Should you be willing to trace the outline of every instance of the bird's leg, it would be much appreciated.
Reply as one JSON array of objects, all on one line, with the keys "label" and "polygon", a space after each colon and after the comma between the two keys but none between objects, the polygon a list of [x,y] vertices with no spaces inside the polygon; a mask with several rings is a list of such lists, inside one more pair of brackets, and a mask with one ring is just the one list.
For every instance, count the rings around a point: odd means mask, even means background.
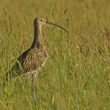
[{"label": "bird's leg", "polygon": [[33,99],[36,99],[36,87],[35,83],[36,79],[35,81],[36,77],[35,79],[35,74],[32,74],[32,95]]}]

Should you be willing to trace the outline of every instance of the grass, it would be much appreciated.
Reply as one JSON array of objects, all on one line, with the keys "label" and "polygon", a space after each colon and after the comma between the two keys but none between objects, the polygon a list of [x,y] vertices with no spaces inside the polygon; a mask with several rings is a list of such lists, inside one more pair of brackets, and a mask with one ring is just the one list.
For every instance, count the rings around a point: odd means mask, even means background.
[{"label": "grass", "polygon": [[[62,0],[64,1],[56,0],[39,0],[18,0],[20,1],[12,0],[5,0],[0,2],[0,110],[109,110],[110,108],[110,1],[108,0]],[[16,60],[19,55],[26,49],[30,46],[33,39],[33,26],[32,22],[35,16],[47,18],[50,21],[59,24],[64,27],[68,29],[70,33],[69,35],[62,31],[56,28],[48,26],[44,26],[43,37],[44,43],[49,55],[49,59],[48,59],[44,68],[43,68],[36,81],[37,91],[37,98],[34,102],[32,98],[31,85],[31,79],[26,83],[26,79],[21,77],[16,78],[6,89],[4,94],[3,77],[8,70],[9,70]]]}]

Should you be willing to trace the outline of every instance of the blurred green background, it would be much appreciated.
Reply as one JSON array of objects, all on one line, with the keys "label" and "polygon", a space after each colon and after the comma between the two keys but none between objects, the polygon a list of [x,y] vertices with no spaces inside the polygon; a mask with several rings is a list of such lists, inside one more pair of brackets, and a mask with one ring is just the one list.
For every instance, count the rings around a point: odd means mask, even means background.
[{"label": "blurred green background", "polygon": [[[110,0],[48,0],[0,0],[0,110],[110,110]],[[45,47],[49,55],[49,57],[44,68],[38,76],[36,81],[37,93],[37,99],[35,100],[32,99],[31,84],[31,78],[26,82],[26,78],[19,77],[12,80],[12,82],[8,87],[4,88],[3,83],[4,82],[3,78],[5,74],[12,66],[15,62],[19,55],[28,48],[29,48],[32,42],[33,38],[33,19],[36,17],[42,17],[47,19],[52,22],[60,25],[64,27],[69,31],[69,35],[62,31],[57,28],[52,27],[45,25],[43,31],[43,39]]]}]

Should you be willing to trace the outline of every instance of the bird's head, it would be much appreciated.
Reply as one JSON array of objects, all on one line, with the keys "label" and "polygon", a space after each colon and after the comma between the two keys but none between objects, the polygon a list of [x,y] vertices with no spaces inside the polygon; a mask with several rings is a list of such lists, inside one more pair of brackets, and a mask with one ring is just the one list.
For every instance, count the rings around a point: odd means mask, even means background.
[{"label": "bird's head", "polygon": [[40,26],[41,27],[46,24],[46,20],[43,18],[35,18],[33,23],[35,27],[36,26]]},{"label": "bird's head", "polygon": [[44,18],[40,18],[39,20],[38,18],[38,22],[40,26],[45,25],[46,24],[46,20]]},{"label": "bird's head", "polygon": [[57,27],[62,29],[63,30],[68,33],[68,31],[64,28],[54,23],[52,23],[43,18],[38,18],[40,19],[35,18],[34,23],[35,24],[37,24],[41,27],[46,24],[53,25]]}]

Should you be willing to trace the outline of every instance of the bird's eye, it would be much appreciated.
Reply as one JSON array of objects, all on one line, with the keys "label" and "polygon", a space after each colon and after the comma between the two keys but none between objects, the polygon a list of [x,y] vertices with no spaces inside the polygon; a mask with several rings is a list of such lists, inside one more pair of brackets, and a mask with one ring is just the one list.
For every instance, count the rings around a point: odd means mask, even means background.
[{"label": "bird's eye", "polygon": [[44,22],[44,19],[41,19],[42,22]]}]

